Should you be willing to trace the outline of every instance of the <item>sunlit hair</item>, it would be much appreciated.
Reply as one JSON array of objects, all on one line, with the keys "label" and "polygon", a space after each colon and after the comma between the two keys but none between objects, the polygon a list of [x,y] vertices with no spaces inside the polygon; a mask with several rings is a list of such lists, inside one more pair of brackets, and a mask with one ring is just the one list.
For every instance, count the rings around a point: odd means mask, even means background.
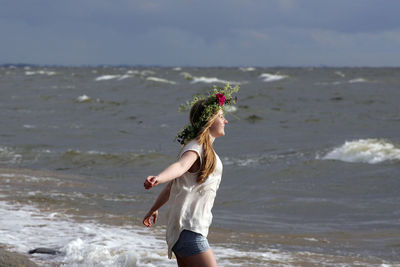
[{"label": "sunlit hair", "polygon": [[[210,132],[209,130],[212,125],[218,116],[218,112],[211,116],[207,123],[203,126],[196,138],[196,139],[203,148],[202,162],[197,180],[198,183],[203,183],[211,173],[215,170],[216,164],[216,156],[213,149],[211,141]],[[206,100],[198,100],[192,107],[190,113],[190,119],[191,125],[199,121],[203,111],[204,111]]]}]

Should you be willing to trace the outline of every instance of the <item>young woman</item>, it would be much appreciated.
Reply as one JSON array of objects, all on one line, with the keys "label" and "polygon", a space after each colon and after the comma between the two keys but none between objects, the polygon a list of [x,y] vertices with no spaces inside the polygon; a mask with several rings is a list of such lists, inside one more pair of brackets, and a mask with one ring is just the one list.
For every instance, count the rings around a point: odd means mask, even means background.
[{"label": "young woman", "polygon": [[212,215],[211,211],[222,174],[222,163],[218,156],[213,149],[215,139],[225,135],[225,125],[229,122],[225,119],[223,109],[225,104],[231,104],[235,102],[231,97],[232,92],[238,92],[238,87],[233,88],[228,85],[223,89],[219,91],[215,88],[212,94],[199,100],[195,98],[191,105],[190,116],[190,123],[178,135],[178,140],[183,146],[177,162],[172,164],[156,176],[148,176],[144,183],[144,188],[149,189],[159,184],[167,183],[143,221],[144,226],[151,227],[157,220],[159,208],[169,201],[167,216],[167,229],[166,238],[168,246],[168,257],[171,258],[173,251],[177,259],[178,266],[216,266],[216,260],[207,240],[208,230],[212,220]]}]

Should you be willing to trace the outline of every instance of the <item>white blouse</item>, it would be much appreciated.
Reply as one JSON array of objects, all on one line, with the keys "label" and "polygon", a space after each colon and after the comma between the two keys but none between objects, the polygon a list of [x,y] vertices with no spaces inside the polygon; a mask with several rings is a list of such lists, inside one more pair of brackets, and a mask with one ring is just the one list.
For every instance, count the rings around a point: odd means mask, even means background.
[{"label": "white blouse", "polygon": [[[172,247],[174,246],[183,230],[189,230],[200,234],[207,237],[210,224],[212,220],[212,215],[211,210],[213,206],[215,197],[221,180],[223,167],[222,163],[217,154],[215,154],[217,162],[214,172],[201,184],[196,183],[199,172],[193,173],[187,172],[177,179],[173,180],[170,192],[168,209],[167,214],[167,226],[166,239],[168,246],[168,257],[172,258]],[[187,151],[195,151],[199,156],[201,163],[203,148],[196,140],[192,140],[184,147],[179,156],[180,157]]]}]

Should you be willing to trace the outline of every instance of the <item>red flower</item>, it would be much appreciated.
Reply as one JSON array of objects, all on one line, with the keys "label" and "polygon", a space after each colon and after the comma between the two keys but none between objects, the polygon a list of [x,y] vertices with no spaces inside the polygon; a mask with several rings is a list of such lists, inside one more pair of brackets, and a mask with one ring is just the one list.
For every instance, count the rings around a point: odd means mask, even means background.
[{"label": "red flower", "polygon": [[226,99],[224,95],[225,94],[221,94],[220,93],[216,94],[216,96],[218,100],[220,106],[224,105]]}]

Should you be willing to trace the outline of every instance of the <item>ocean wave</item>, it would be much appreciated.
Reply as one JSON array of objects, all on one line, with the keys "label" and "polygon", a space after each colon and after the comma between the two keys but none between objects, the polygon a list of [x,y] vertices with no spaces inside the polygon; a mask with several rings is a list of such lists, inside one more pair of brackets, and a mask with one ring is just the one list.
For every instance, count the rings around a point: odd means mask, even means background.
[{"label": "ocean wave", "polygon": [[226,105],[224,108],[226,112],[231,113],[235,112],[239,109],[235,106]]},{"label": "ocean wave", "polygon": [[88,96],[84,94],[85,95],[80,96],[76,98],[76,101],[82,103],[86,102],[90,102],[92,99]]},{"label": "ocean wave", "polygon": [[36,129],[37,127],[38,126],[28,124],[24,124],[23,127],[23,128],[28,129]]},{"label": "ocean wave", "polygon": [[[97,81],[118,80],[119,81],[123,80],[137,76],[144,78],[150,75],[154,75],[156,74],[154,71],[150,70],[144,70],[140,71],[136,70],[129,70],[125,72],[127,73],[121,74],[106,74],[99,76],[93,80]],[[149,80],[155,79],[154,80],[154,81],[163,82],[160,80],[168,81],[163,79],[155,77],[147,77],[152,79]]]},{"label": "ocean wave", "polygon": [[242,67],[238,69],[244,72],[248,72],[255,71],[255,68],[253,67]]},{"label": "ocean wave", "polygon": [[18,153],[12,149],[8,147],[0,147],[0,163],[5,164],[17,164],[21,162],[22,160],[22,155]]},{"label": "ocean wave", "polygon": [[139,73],[141,76],[145,76],[154,75],[156,74],[156,72],[151,70],[144,70]]},{"label": "ocean wave", "polygon": [[25,75],[29,76],[36,75],[42,75],[53,76],[57,74],[57,72],[44,70],[41,70],[37,71],[25,71]]},{"label": "ocean wave", "polygon": [[131,75],[128,71],[128,73],[120,75],[119,74],[117,75],[103,75],[96,78],[95,77],[95,81],[102,81],[111,80],[115,79],[120,81],[121,80],[122,80],[133,77],[133,75]]},{"label": "ocean wave", "polygon": [[224,165],[234,165],[242,167],[261,166],[270,164],[278,160],[283,160],[288,163],[294,160],[296,160],[305,156],[304,152],[294,151],[288,151],[274,154],[273,153],[269,154],[259,155],[251,155],[239,157],[226,157],[222,158]]},{"label": "ocean wave", "polygon": [[[23,189],[23,195],[21,195],[20,199],[24,199],[26,192],[30,186],[34,186],[35,189],[39,185],[45,185],[47,189],[43,192],[37,191],[32,191],[27,195],[34,196],[40,194],[45,194],[45,197],[51,197],[52,192],[46,190],[50,190],[50,188],[58,188],[62,187],[77,188],[82,188],[86,185],[75,179],[71,180],[71,176],[66,175],[61,177],[57,174],[44,172],[21,170],[2,169],[0,172],[0,181],[8,186],[14,186],[12,187]],[[75,194],[70,192],[69,192],[69,194]]]},{"label": "ocean wave", "polygon": [[[0,146],[0,164],[6,165],[19,165],[28,166],[31,164],[49,164],[55,168],[60,169],[78,168],[92,166],[119,166],[119,167],[139,165],[154,164],[160,161],[170,160],[169,156],[164,154],[152,151],[125,152],[119,153],[105,152],[92,150],[84,151],[76,149],[71,149],[60,151],[52,151],[45,148],[14,147]],[[169,127],[166,125],[160,125],[160,127]]]},{"label": "ocean wave", "polygon": [[[110,194],[78,192],[59,192],[54,190],[40,191],[31,191],[27,193],[23,192],[19,199],[22,200],[25,198],[29,200],[29,203],[51,203],[55,201],[91,201],[95,206],[95,199],[100,199],[105,201],[116,202],[135,202],[139,199],[135,195],[115,194]],[[44,180],[44,178],[36,178],[39,179],[35,182],[46,182],[48,185],[48,182],[55,182],[51,179]],[[67,186],[72,184],[68,183],[57,182],[56,186]],[[5,183],[10,183],[10,180],[5,180]],[[5,175],[0,174],[0,179]],[[19,178],[21,176],[15,176]]]},{"label": "ocean wave", "polygon": [[170,84],[175,85],[176,83],[176,82],[161,78],[150,76],[146,78],[146,80],[156,82]]},{"label": "ocean wave", "polygon": [[340,71],[336,71],[335,74],[341,77],[345,77],[345,74],[344,73]]},{"label": "ocean wave", "polygon": [[71,149],[61,155],[60,160],[65,161],[74,165],[81,166],[100,166],[107,165],[118,166],[122,166],[138,164],[147,164],[158,161],[163,158],[167,158],[167,156],[156,152],[140,153],[129,152],[119,153],[110,153],[99,151],[83,151]]},{"label": "ocean wave", "polygon": [[363,78],[354,78],[356,79],[352,79],[347,82],[352,83],[365,83],[369,81]]},{"label": "ocean wave", "polygon": [[127,73],[128,74],[124,74],[119,77],[118,80],[122,80],[133,77],[133,76]]},{"label": "ocean wave", "polygon": [[[153,235],[147,230],[137,226],[115,227],[93,223],[76,223],[67,217],[61,215],[57,212],[43,212],[31,206],[12,206],[0,201],[0,215],[4,222],[1,229],[0,242],[11,246],[17,251],[24,254],[29,250],[38,247],[47,247],[62,251],[59,255],[50,258],[46,255],[37,255],[32,258],[39,264],[50,263],[68,266],[144,266],[146,261],[150,260],[157,266],[173,266],[176,262],[168,260],[165,254],[165,242]],[[147,253],[151,250],[151,256]]]},{"label": "ocean wave", "polygon": [[192,83],[205,83],[209,84],[216,83],[221,83],[226,84],[228,83],[232,85],[238,85],[242,84],[241,82],[233,81],[224,80],[214,77],[208,77],[203,76],[199,77],[193,77],[191,84]]},{"label": "ocean wave", "polygon": [[316,82],[313,84],[318,85],[324,85],[322,86],[329,85],[339,85],[345,83],[340,81],[335,81],[333,82]]},{"label": "ocean wave", "polygon": [[[387,161],[396,161],[400,160],[400,148],[386,140],[380,139],[359,139],[361,140],[350,141],[346,141],[342,146],[335,148],[320,159],[327,160],[337,160],[346,162],[375,164]],[[321,157],[317,156],[318,160]]]},{"label": "ocean wave", "polygon": [[[55,255],[33,254],[30,258],[42,266],[56,266],[60,265],[68,267],[77,266],[98,266],[111,267],[134,266],[176,266],[176,261],[167,259],[166,246],[164,239],[165,227],[157,227],[150,229],[135,225],[128,225],[115,226],[99,223],[94,220],[77,222],[69,215],[59,211],[51,210],[41,210],[31,205],[12,205],[0,200],[0,216],[2,220],[0,243],[10,246],[14,251],[25,254],[29,250],[40,247],[50,248],[61,252]],[[313,266],[335,262],[346,265],[350,262],[357,262],[364,266],[370,265],[370,261],[357,257],[323,254],[306,251],[283,251],[279,249],[271,248],[247,249],[231,243],[220,243],[212,246],[219,266],[245,266],[249,265],[260,266],[280,265],[285,266],[298,266],[306,264]],[[382,266],[395,266],[381,260]],[[234,237],[233,233],[228,239]]]},{"label": "ocean wave", "polygon": [[288,76],[286,75],[272,74],[268,73],[264,73],[259,76],[259,77],[263,79],[264,82],[270,82],[282,80],[286,78],[288,78]]},{"label": "ocean wave", "polygon": [[24,174],[8,173],[0,173],[0,179],[1,179],[6,183],[12,183],[10,182],[17,183],[42,183],[46,182],[47,183],[53,181],[53,182],[57,180],[56,179],[49,177],[44,177],[29,175]]},{"label": "ocean wave", "polygon": [[253,165],[259,165],[259,164],[262,159],[263,158],[235,158],[225,157],[221,160],[223,160],[224,165],[234,165],[243,167]]},{"label": "ocean wave", "polygon": [[193,77],[190,73],[186,72],[181,72],[180,75],[184,77],[185,81],[186,80],[192,81],[193,79]]},{"label": "ocean wave", "polygon": [[[355,78],[347,81],[342,81],[324,82],[316,82],[313,84],[318,85],[339,85],[349,83],[351,84],[356,83],[365,83],[372,82],[364,78]],[[341,77],[345,77],[346,76],[342,73],[340,72],[336,72],[334,73]]]},{"label": "ocean wave", "polygon": [[101,76],[100,76],[96,78],[95,77],[95,81],[102,81],[116,79],[120,77],[122,75],[103,75]]}]

